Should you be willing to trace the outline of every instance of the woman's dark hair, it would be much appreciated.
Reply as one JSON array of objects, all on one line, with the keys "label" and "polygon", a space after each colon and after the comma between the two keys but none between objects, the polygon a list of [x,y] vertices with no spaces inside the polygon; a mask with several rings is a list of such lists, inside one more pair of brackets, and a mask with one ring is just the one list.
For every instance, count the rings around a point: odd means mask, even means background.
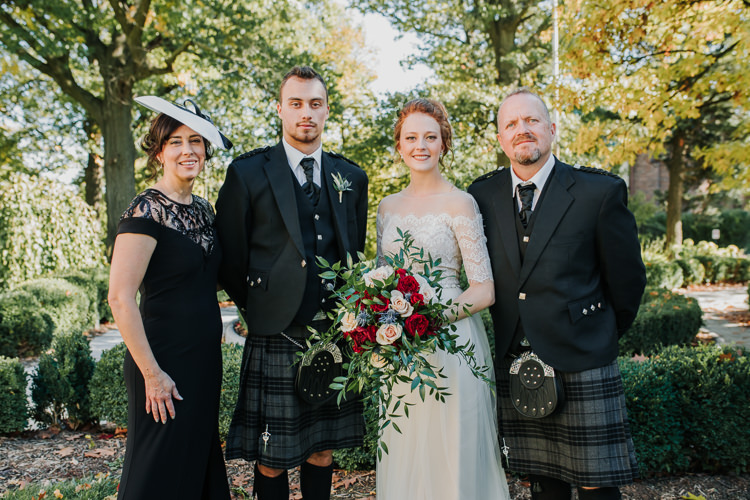
[{"label": "woman's dark hair", "polygon": [[[140,145],[142,150],[147,154],[147,162],[146,169],[149,175],[147,179],[152,180],[157,176],[160,164],[157,159],[157,155],[161,152],[165,144],[174,131],[184,124],[168,115],[161,113],[152,120],[149,130],[143,138]],[[208,161],[213,155],[213,149],[211,143],[202,137],[205,149],[205,160]]]},{"label": "woman's dark hair", "polygon": [[417,98],[406,103],[399,112],[397,120],[394,129],[394,135],[395,147],[397,148],[399,143],[401,132],[405,120],[411,113],[422,113],[430,116],[436,120],[440,129],[443,148],[441,157],[439,161],[440,165],[444,167],[443,158],[448,152],[453,153],[452,146],[452,129],[449,120],[447,111],[443,104],[436,100],[424,98]]}]

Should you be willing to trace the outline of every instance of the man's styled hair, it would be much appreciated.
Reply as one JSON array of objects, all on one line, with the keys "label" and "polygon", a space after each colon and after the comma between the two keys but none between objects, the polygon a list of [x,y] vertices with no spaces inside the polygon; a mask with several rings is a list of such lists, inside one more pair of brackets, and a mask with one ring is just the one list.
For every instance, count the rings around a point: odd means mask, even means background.
[{"label": "man's styled hair", "polygon": [[530,95],[537,98],[541,103],[548,123],[552,124],[551,116],[548,108],[544,100],[536,93],[526,86],[522,86],[515,89],[505,96],[498,107],[498,112],[497,114],[499,119],[499,111],[503,104],[510,98],[516,95],[523,94]]},{"label": "man's styled hair", "polygon": [[284,76],[279,87],[279,102],[281,102],[281,96],[282,90],[285,84],[290,78],[295,77],[305,80],[317,79],[323,86],[326,98],[326,103],[328,100],[328,93],[327,86],[321,75],[317,73],[314,69],[308,66],[295,66]]}]

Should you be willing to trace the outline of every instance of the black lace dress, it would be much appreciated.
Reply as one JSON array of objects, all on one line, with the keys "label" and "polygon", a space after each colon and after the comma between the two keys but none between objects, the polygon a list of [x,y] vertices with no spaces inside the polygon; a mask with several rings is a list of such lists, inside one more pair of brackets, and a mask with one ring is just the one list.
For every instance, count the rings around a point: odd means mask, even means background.
[{"label": "black lace dress", "polygon": [[157,190],[148,189],[135,198],[120,220],[118,233],[143,233],[156,239],[157,244],[140,287],[140,310],[149,344],[159,365],[175,382],[184,401],[174,400],[176,417],[165,424],[155,422],[152,415],[145,413],[145,388],[142,374],[128,352],[125,359],[124,370],[129,402],[127,447],[118,499],[176,498],[183,499],[229,499],[229,491],[218,431],[218,410],[222,376],[221,353],[221,319],[216,296],[217,273],[221,252],[215,237],[213,209],[207,201],[195,196],[189,205],[174,202]]}]

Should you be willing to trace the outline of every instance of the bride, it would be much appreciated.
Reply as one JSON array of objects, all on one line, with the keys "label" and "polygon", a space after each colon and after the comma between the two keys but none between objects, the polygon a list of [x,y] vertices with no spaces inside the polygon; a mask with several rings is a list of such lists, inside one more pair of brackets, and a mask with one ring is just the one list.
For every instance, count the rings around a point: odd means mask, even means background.
[{"label": "bride", "polygon": [[[491,355],[485,330],[478,314],[467,317],[464,307],[474,314],[494,303],[494,288],[481,215],[473,198],[450,183],[441,175],[442,157],[451,150],[452,133],[445,108],[441,103],[428,99],[416,99],[407,103],[399,113],[394,133],[397,150],[410,170],[410,184],[403,190],[382,200],[377,213],[378,256],[397,253],[400,247],[398,229],[411,232],[417,248],[422,248],[435,259],[440,258],[444,277],[442,302],[452,299],[454,304],[447,313],[448,319],[455,322],[459,345],[473,343],[478,364],[489,367],[489,374],[493,374]],[[397,424],[402,433],[387,425],[382,437],[389,451],[377,462],[377,499],[382,500],[409,500],[509,499],[509,494],[498,447],[495,399],[488,385],[473,376],[468,365],[457,356],[438,351],[430,359],[434,367],[442,367],[447,378],[439,380],[449,394],[443,404],[428,396],[423,402],[417,392],[410,392],[408,384],[394,387],[394,391],[401,391],[411,404],[408,417],[399,417]],[[463,263],[469,282],[469,289],[461,290],[458,277]]]}]

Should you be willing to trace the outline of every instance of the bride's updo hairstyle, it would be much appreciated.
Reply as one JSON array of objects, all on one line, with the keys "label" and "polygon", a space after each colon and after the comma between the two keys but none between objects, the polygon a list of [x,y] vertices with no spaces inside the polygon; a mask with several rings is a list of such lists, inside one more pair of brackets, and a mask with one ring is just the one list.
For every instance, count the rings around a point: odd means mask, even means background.
[{"label": "bride's updo hairstyle", "polygon": [[447,111],[443,104],[436,100],[424,98],[417,98],[406,103],[399,112],[398,116],[394,129],[395,148],[397,149],[399,143],[402,127],[405,120],[411,113],[422,113],[430,116],[436,120],[440,129],[443,149],[439,161],[440,165],[444,167],[443,160],[444,156],[449,152],[453,155],[452,144],[452,129],[448,117]]}]

